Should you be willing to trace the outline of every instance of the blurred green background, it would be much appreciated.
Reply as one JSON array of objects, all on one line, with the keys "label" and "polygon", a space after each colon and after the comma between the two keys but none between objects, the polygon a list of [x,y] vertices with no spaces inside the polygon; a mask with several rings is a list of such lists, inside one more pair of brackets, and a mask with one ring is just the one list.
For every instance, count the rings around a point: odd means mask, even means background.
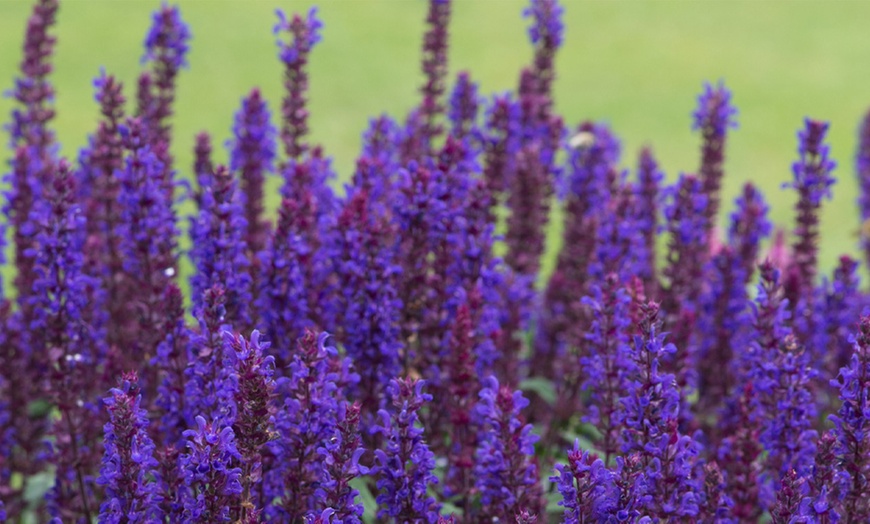
[{"label": "blurred green background", "polygon": [[[739,109],[739,128],[730,137],[724,193],[729,201],[747,179],[762,187],[772,204],[774,221],[790,228],[794,196],[779,186],[789,178],[796,145],[795,133],[805,116],[830,120],[833,154],[839,162],[834,200],[824,206],[821,264],[829,270],[841,252],[857,254],[856,186],[853,165],[857,126],[870,103],[870,2],[744,1],[719,2],[669,1],[620,2],[566,0],[566,41],[557,59],[556,106],[571,126],[587,118],[607,121],[623,139],[625,167],[632,167],[639,146],[652,144],[669,178],[697,168],[699,139],[691,130],[691,112],[704,81],[725,80]],[[367,119],[384,112],[400,117],[417,102],[420,82],[419,50],[426,8],[425,0],[320,0],[325,40],[314,50],[311,63],[311,126],[313,139],[333,155],[342,179],[349,174]],[[227,139],[240,98],[254,86],[261,87],[275,109],[280,102],[282,72],[271,31],[275,8],[306,11],[312,1],[236,0],[180,0],[181,12],[193,32],[190,68],[179,77],[174,151],[181,174],[189,173],[193,135],[200,130],[210,130],[219,145]],[[65,155],[74,156],[94,126],[97,113],[91,82],[101,66],[127,83],[129,98],[140,64],[142,42],[158,0],[63,0],[56,32],[59,42],[53,81],[57,89],[57,129]],[[525,0],[454,0],[450,56],[451,70],[469,69],[486,94],[514,87],[520,69],[531,57],[521,13]],[[8,89],[15,78],[30,1],[0,0],[0,86]],[[0,116],[5,122],[12,106],[7,99],[0,100]]]}]

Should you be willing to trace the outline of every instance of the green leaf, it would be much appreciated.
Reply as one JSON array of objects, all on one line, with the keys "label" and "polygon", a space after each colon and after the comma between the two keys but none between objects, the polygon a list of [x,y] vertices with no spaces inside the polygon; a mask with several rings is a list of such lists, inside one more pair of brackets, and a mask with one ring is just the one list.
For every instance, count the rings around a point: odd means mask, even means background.
[{"label": "green leaf", "polygon": [[542,399],[550,405],[554,404],[556,400],[556,393],[555,388],[549,380],[539,377],[534,377],[523,380],[518,387],[522,390],[535,393]]},{"label": "green leaf", "polygon": [[360,500],[363,505],[364,509],[363,521],[367,523],[374,523],[377,511],[377,503],[375,498],[369,488],[368,481],[370,477],[357,477],[349,482],[350,487],[358,491]]}]

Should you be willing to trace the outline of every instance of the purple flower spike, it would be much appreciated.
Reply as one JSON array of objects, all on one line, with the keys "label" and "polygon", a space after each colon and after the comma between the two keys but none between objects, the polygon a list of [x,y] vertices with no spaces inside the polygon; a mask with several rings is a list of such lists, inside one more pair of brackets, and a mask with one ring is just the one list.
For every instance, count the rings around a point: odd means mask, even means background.
[{"label": "purple flower spike", "polygon": [[744,280],[744,284],[749,283],[752,279],[758,259],[761,241],[771,234],[772,225],[767,217],[769,208],[760,191],[751,183],[747,183],[744,187],[741,196],[736,199],[736,210],[732,213],[728,234],[728,242],[740,258]]},{"label": "purple flower spike", "polygon": [[720,202],[720,195],[721,183],[724,173],[723,166],[728,129],[738,127],[735,118],[737,111],[731,102],[731,91],[720,81],[717,85],[705,84],[703,93],[699,96],[697,108],[693,115],[694,119],[693,129],[700,130],[702,136],[701,159],[701,164],[698,172],[703,184],[704,192],[708,200],[706,211],[708,239],[715,228]]},{"label": "purple flower spike", "polygon": [[462,71],[457,76],[456,83],[450,101],[449,117],[451,122],[451,134],[459,139],[470,138],[476,140],[479,133],[477,122],[480,100],[478,93],[478,85],[470,79],[468,71]]},{"label": "purple flower spike", "polygon": [[[831,187],[836,180],[830,174],[837,164],[829,158],[829,146],[824,142],[829,125],[825,122],[807,119],[803,130],[798,133],[800,159],[791,165],[795,180],[787,186],[798,191],[796,227],[794,233],[793,258],[786,274],[785,287],[787,296],[793,309],[797,308],[800,301],[804,300],[803,311],[810,311],[812,307],[812,290],[815,285],[817,266],[819,211],[823,199],[831,196]],[[812,331],[811,324],[808,331]]]},{"label": "purple flower spike", "polygon": [[508,188],[512,180],[515,163],[515,157],[520,147],[520,139],[522,131],[520,121],[520,106],[512,100],[510,94],[495,96],[487,109],[483,149],[484,149],[483,174],[490,200],[489,215],[489,223],[495,223],[494,211],[498,204],[503,202],[503,194]]},{"label": "purple flower spike", "polygon": [[553,193],[552,179],[543,158],[543,153],[538,143],[532,143],[519,151],[516,161],[516,167],[507,204],[511,212],[507,222],[507,232],[504,239],[509,249],[504,261],[520,275],[532,276],[537,274],[540,264],[540,258],[544,251],[545,229],[549,220],[550,200]]},{"label": "purple flower spike", "polygon": [[870,265],[870,111],[868,111],[863,118],[859,131],[859,142],[856,154],[855,165],[860,192],[858,203],[861,221],[861,245],[863,249],[865,264]]},{"label": "purple flower spike", "polygon": [[789,524],[802,521],[797,519],[800,515],[800,506],[806,487],[805,479],[797,474],[794,470],[789,470],[782,476],[781,486],[776,495],[776,502],[770,513],[772,524]]},{"label": "purple flower spike", "polygon": [[543,494],[540,485],[537,463],[534,457],[534,445],[538,438],[532,431],[532,425],[524,423],[521,411],[529,404],[520,391],[513,391],[507,386],[502,387],[493,375],[484,380],[476,410],[480,431],[478,437],[479,444],[475,458],[476,487],[480,492],[484,515],[508,522],[524,509],[537,513],[541,510]]},{"label": "purple flower spike", "polygon": [[392,517],[395,522],[435,522],[438,517],[439,504],[426,492],[438,481],[433,472],[435,465],[435,456],[429,449],[423,437],[423,429],[417,426],[419,410],[433,398],[422,391],[426,381],[410,379],[392,379],[386,391],[392,403],[392,411],[379,410],[381,425],[372,429],[385,438],[384,449],[375,450],[377,462],[376,471],[379,494],[376,499],[379,505],[378,518]]},{"label": "purple flower spike", "polygon": [[355,501],[360,492],[350,487],[350,482],[362,474],[368,473],[368,468],[358,463],[365,451],[361,444],[359,428],[360,416],[360,405],[343,403],[340,409],[343,413],[338,424],[336,437],[325,442],[323,447],[318,448],[318,452],[324,459],[324,477],[316,494],[319,504],[326,507],[325,511],[332,511],[333,522],[347,524],[360,524],[364,509],[362,504]]},{"label": "purple flower spike", "polygon": [[636,207],[637,219],[643,226],[643,234],[645,247],[646,263],[644,274],[648,275],[645,281],[646,291],[650,293],[655,291],[656,275],[656,234],[658,230],[661,185],[664,179],[664,174],[660,169],[651,149],[646,147],[641,150],[638,161],[637,176],[637,194]]},{"label": "purple flower spike", "polygon": [[249,340],[225,331],[224,337],[232,365],[230,377],[234,394],[236,413],[233,429],[241,459],[243,493],[238,517],[244,521],[250,516],[253,509],[252,492],[262,479],[262,457],[264,445],[278,437],[274,427],[274,404],[276,383],[273,378],[274,368],[274,357],[264,355],[264,351],[270,346],[267,342],[260,342],[260,333],[254,329]]},{"label": "purple flower spike", "polygon": [[163,5],[153,16],[153,22],[145,41],[145,52],[142,61],[147,65],[150,84],[140,84],[140,104],[137,115],[142,119],[148,130],[148,140],[162,164],[164,172],[164,188],[171,198],[174,189],[171,183],[172,158],[169,152],[171,141],[171,128],[168,122],[173,113],[177,75],[181,69],[187,66],[186,57],[189,50],[190,30],[182,19],[178,7]]},{"label": "purple flower spike", "polygon": [[[140,120],[133,119],[120,129],[127,155],[123,169],[118,175],[121,185],[119,199],[121,214],[121,224],[119,232],[124,274],[130,279],[131,289],[137,290],[131,295],[132,306],[138,313],[138,326],[134,326],[136,346],[144,354],[153,355],[164,334],[158,330],[165,318],[162,306],[167,287],[175,281],[177,262],[177,242],[178,232],[172,202],[163,190],[163,166],[148,144]],[[133,361],[127,368],[139,368]]]},{"label": "purple flower spike", "polygon": [[451,0],[429,0],[429,8],[426,19],[427,31],[424,36],[422,51],[422,68],[426,81],[421,90],[423,97],[419,110],[420,115],[423,121],[417,140],[421,141],[425,148],[431,149],[433,139],[441,134],[443,130],[440,120],[444,111],[444,104],[443,97],[446,90],[445,81],[447,73],[448,30],[451,8]]},{"label": "purple flower spike", "polygon": [[181,521],[185,523],[208,522],[231,522],[230,509],[238,505],[242,490],[241,478],[242,470],[234,465],[241,457],[236,447],[235,436],[231,428],[209,423],[201,416],[196,416],[197,429],[184,431],[184,435],[187,439],[188,452],[181,455],[178,462],[187,488],[184,494],[184,508]]},{"label": "purple flower spike", "polygon": [[562,523],[567,524],[579,524],[587,522],[603,522],[613,512],[615,504],[615,486],[612,472],[605,467],[604,461],[580,448],[579,443],[575,441],[574,448],[568,452],[568,465],[556,465],[557,476],[551,477],[551,481],[556,482],[562,499],[558,504],[565,508]]},{"label": "purple flower spike", "polygon": [[153,457],[154,445],[148,434],[148,419],[146,410],[141,408],[141,395],[138,388],[138,378],[135,373],[124,374],[120,388],[114,388],[104,400],[109,414],[109,421],[104,428],[104,451],[103,461],[97,483],[104,487],[106,498],[100,507],[99,522],[109,524],[154,522],[162,519],[156,492],[156,484],[148,478],[158,464]]},{"label": "purple flower spike", "polygon": [[237,184],[231,173],[223,166],[218,166],[206,187],[202,188],[202,200],[199,215],[191,224],[191,237],[193,245],[190,255],[196,269],[191,281],[194,310],[201,308],[205,291],[214,285],[221,284],[226,291],[226,322],[243,327],[250,324],[251,280],[249,272],[249,262],[244,237],[247,227],[240,195],[237,191]]},{"label": "purple flower spike", "polygon": [[247,224],[246,242],[251,253],[257,253],[265,247],[269,225],[263,215],[263,196],[265,176],[273,170],[273,160],[275,156],[275,129],[270,122],[270,112],[259,90],[255,88],[242,102],[242,107],[236,115],[233,131],[235,137],[230,143],[231,150],[230,169],[239,174]]},{"label": "purple flower spike", "polygon": [[657,318],[658,308],[654,303],[645,307],[644,317],[639,327],[640,335],[635,335],[631,366],[627,378],[620,421],[623,428],[622,439],[622,450],[626,455],[637,454],[643,469],[649,499],[644,502],[646,511],[650,516],[665,519],[693,518],[698,513],[701,494],[700,487],[691,475],[698,452],[697,444],[686,435],[681,435],[678,428],[682,400],[673,375],[660,372],[660,361],[677,350],[673,345],[664,343],[664,335],[660,333]]},{"label": "purple flower spike", "polygon": [[308,57],[312,49],[321,39],[322,22],[318,17],[316,8],[312,7],[305,18],[296,13],[289,20],[283,11],[277,10],[278,22],[273,29],[276,35],[289,34],[289,42],[285,42],[282,35],[278,40],[279,56],[285,67],[284,80],[285,94],[282,104],[283,125],[280,134],[287,160],[299,160],[308,147],[304,140],[308,132],[308,112],[306,108],[308,84]]},{"label": "purple flower spike", "polygon": [[530,18],[532,22],[528,30],[530,39],[535,48],[533,63],[530,71],[533,87],[529,89],[520,88],[520,92],[527,97],[531,96],[536,100],[532,101],[534,120],[542,124],[549,118],[552,105],[552,84],[555,78],[554,63],[556,51],[562,44],[564,27],[562,19],[564,9],[557,0],[531,0],[531,4],[523,12],[524,17]]},{"label": "purple flower spike", "polygon": [[837,379],[830,382],[832,386],[839,388],[839,396],[842,404],[836,414],[829,417],[834,424],[837,441],[836,454],[841,467],[838,477],[843,500],[842,513],[846,522],[862,522],[870,519],[870,500],[867,496],[870,485],[870,418],[870,316],[862,316],[858,332],[854,338],[854,350],[849,365],[842,368]]}]

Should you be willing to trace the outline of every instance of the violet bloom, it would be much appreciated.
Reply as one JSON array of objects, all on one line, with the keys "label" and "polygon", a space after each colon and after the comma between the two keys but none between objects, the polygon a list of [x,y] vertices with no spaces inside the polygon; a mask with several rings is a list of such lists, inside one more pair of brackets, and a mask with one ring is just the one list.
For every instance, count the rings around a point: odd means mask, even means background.
[{"label": "violet bloom", "polygon": [[187,452],[180,456],[178,466],[182,470],[187,491],[183,494],[184,507],[180,522],[187,524],[202,522],[231,522],[230,509],[236,506],[242,493],[241,476],[241,469],[235,466],[241,458],[236,446],[235,437],[232,428],[208,422],[201,416],[196,417],[197,429],[184,431],[184,435],[187,439]]},{"label": "violet bloom", "polygon": [[658,230],[661,186],[664,179],[664,174],[661,170],[650,148],[645,147],[641,150],[638,161],[637,174],[636,217],[641,227],[645,248],[645,269],[641,274],[646,275],[645,282],[647,293],[655,291],[657,281],[656,276],[656,234]]},{"label": "violet bloom", "polygon": [[692,359],[690,343],[691,329],[698,311],[698,301],[703,281],[703,269],[709,254],[706,227],[706,210],[708,203],[701,180],[691,175],[681,175],[676,185],[668,189],[669,203],[665,209],[669,239],[667,253],[667,264],[662,273],[668,281],[668,287],[662,291],[661,307],[665,314],[665,327],[673,332],[672,336],[677,352],[668,364],[675,373],[680,387],[694,384],[694,373],[689,366]]},{"label": "violet bloom", "polygon": [[293,359],[287,367],[284,376],[277,381],[277,393],[283,403],[275,415],[275,429],[279,437],[268,445],[274,458],[263,480],[266,491],[266,514],[270,519],[285,521],[306,514],[317,502],[316,491],[325,474],[324,465],[327,458],[318,449],[335,436],[339,422],[340,406],[345,397],[345,390],[354,386],[360,378],[350,371],[350,359],[339,357],[336,348],[325,344],[328,334],[307,331],[299,340]]},{"label": "violet bloom", "polygon": [[856,325],[856,318],[860,318],[861,310],[866,304],[866,299],[861,295],[858,271],[858,262],[845,255],[840,257],[839,261],[830,284],[826,281],[824,287],[824,303],[820,306],[823,312],[827,338],[827,347],[825,354],[824,371],[828,378],[835,377],[839,369],[848,365],[852,352],[851,334]]},{"label": "violet bloom", "polygon": [[310,284],[306,267],[313,265],[313,254],[304,234],[311,229],[313,198],[309,192],[296,199],[283,198],[278,211],[277,226],[270,236],[266,249],[259,253],[260,280],[255,303],[257,317],[271,343],[271,349],[279,368],[285,367],[292,359],[292,350],[296,340],[303,334],[305,328],[313,327],[310,310],[308,289]]},{"label": "violet bloom", "polygon": [[[557,414],[564,420],[570,420],[578,410],[578,398],[581,392],[589,392],[588,407],[582,409],[584,421],[592,424],[599,430],[601,437],[597,447],[604,452],[604,461],[607,465],[619,449],[620,412],[620,398],[625,392],[627,376],[630,364],[628,331],[631,321],[629,314],[630,296],[619,283],[616,275],[609,274],[601,284],[592,284],[589,295],[581,300],[591,313],[591,324],[586,333],[586,345],[578,360],[579,365],[570,370],[573,377],[564,376],[560,385],[557,406],[565,411]],[[567,405],[561,406],[568,399],[573,400]]]},{"label": "violet bloom", "polygon": [[865,264],[870,264],[870,110],[863,117],[859,132],[859,138],[855,161],[855,168],[858,179],[860,193],[858,199],[858,204],[861,221],[861,244],[864,254]]},{"label": "violet bloom", "polygon": [[[287,160],[299,160],[308,147],[304,141],[308,131],[307,93],[308,89],[308,58],[311,51],[321,38],[322,21],[318,17],[316,7],[312,7],[305,18],[296,13],[290,20],[282,10],[276,11],[279,20],[272,31],[278,36],[279,57],[285,66],[284,79],[285,94],[282,103],[282,126],[280,134]],[[289,42],[284,41],[284,33],[289,34]]]},{"label": "violet bloom", "polygon": [[88,226],[88,257],[100,277],[107,296],[107,308],[110,320],[108,327],[108,339],[110,343],[124,348],[131,343],[131,331],[135,331],[135,314],[130,309],[128,281],[123,278],[123,261],[120,248],[122,241],[120,235],[122,210],[118,204],[120,192],[120,180],[116,173],[123,168],[123,144],[120,127],[124,114],[125,99],[122,93],[122,84],[112,76],[106,76],[104,71],[94,82],[97,92],[95,97],[100,106],[102,117],[96,132],[89,140],[89,147],[82,151],[80,158],[82,164],[81,185],[86,187],[81,197],[86,202],[85,209]]},{"label": "violet bloom", "polygon": [[163,175],[164,189],[171,199],[175,186],[171,183],[172,171],[172,157],[169,151],[171,140],[171,127],[168,121],[173,113],[177,75],[182,68],[187,66],[186,57],[189,50],[190,30],[181,18],[179,8],[164,4],[153,16],[151,26],[145,40],[145,53],[142,60],[146,67],[152,84],[146,87],[140,84],[140,88],[148,89],[147,102],[139,106],[137,116],[141,118],[148,131],[148,140],[161,163],[164,171]]},{"label": "violet bloom", "polygon": [[202,304],[194,309],[193,314],[199,326],[198,332],[191,333],[189,351],[189,363],[185,370],[186,379],[184,396],[186,407],[186,418],[191,419],[198,415],[207,416],[221,424],[231,424],[234,419],[233,389],[228,382],[228,367],[224,365],[226,358],[222,332],[233,329],[224,322],[226,315],[226,292],[220,284],[216,284],[206,290],[202,299]]},{"label": "violet bloom", "polygon": [[699,399],[697,410],[701,413],[715,413],[737,384],[735,350],[746,345],[751,325],[747,310],[747,294],[742,261],[730,246],[725,246],[710,259],[705,272],[709,285],[699,297],[698,331],[704,334],[698,342],[698,377]]},{"label": "violet bloom", "polygon": [[427,491],[438,481],[433,472],[435,465],[435,456],[429,449],[423,437],[423,429],[418,426],[419,411],[425,403],[432,400],[432,396],[422,392],[426,381],[410,379],[392,379],[386,390],[392,406],[391,410],[381,409],[378,414],[381,424],[372,429],[384,437],[384,448],[374,451],[377,462],[375,469],[378,491],[377,502],[379,506],[378,518],[382,519],[390,517],[396,522],[434,522],[438,519],[439,504]]},{"label": "violet bloom", "polygon": [[760,243],[772,232],[772,225],[767,217],[769,207],[760,191],[752,183],[748,183],[743,186],[743,191],[736,201],[736,210],[732,213],[728,233],[728,241],[741,261],[744,284],[749,283],[752,279],[759,255]]},{"label": "violet bloom", "polygon": [[401,360],[402,345],[400,327],[396,322],[402,307],[396,288],[400,268],[397,264],[393,238],[395,234],[394,227],[382,216],[375,215],[371,210],[367,192],[361,191],[350,196],[338,218],[338,226],[333,246],[336,251],[338,281],[340,292],[338,314],[333,324],[345,327],[341,339],[348,355],[361,374],[361,381],[355,390],[364,408],[373,412],[381,402],[383,390],[391,378],[397,376],[402,367]]},{"label": "violet bloom", "polygon": [[48,79],[54,67],[51,61],[57,39],[49,32],[55,23],[58,6],[58,0],[40,0],[35,4],[27,25],[23,46],[23,57],[20,63],[20,73],[10,94],[17,104],[11,115],[11,122],[4,127],[10,132],[9,146],[14,152],[11,164],[12,172],[4,178],[10,188],[5,192],[6,200],[3,210],[12,230],[17,272],[14,281],[25,322],[29,322],[29,313],[25,305],[35,278],[33,257],[27,254],[34,244],[34,235],[37,227],[32,221],[31,213],[46,184],[56,151],[55,136],[49,125],[56,113],[53,107],[54,89]]},{"label": "violet bloom", "polygon": [[562,19],[564,9],[557,0],[531,0],[530,6],[523,10],[523,16],[532,20],[528,30],[529,37],[535,49],[533,63],[530,70],[534,87],[526,92],[521,87],[520,94],[527,97],[531,94],[535,99],[533,120],[543,123],[547,121],[552,105],[552,84],[555,78],[554,63],[556,51],[562,45],[564,26]]},{"label": "violet bloom", "polygon": [[659,308],[653,304],[648,307],[640,329],[642,334],[635,336],[632,355],[633,365],[627,376],[620,421],[622,428],[622,451],[626,454],[638,453],[643,468],[647,492],[651,498],[645,502],[645,509],[651,517],[666,519],[690,518],[697,515],[699,508],[699,487],[691,475],[698,452],[697,445],[689,436],[681,435],[678,428],[682,399],[674,375],[660,372],[661,361],[677,349],[671,344],[665,344],[656,317]]},{"label": "violet bloom", "polygon": [[262,479],[261,469],[263,449],[266,444],[276,438],[277,434],[274,430],[274,405],[276,384],[273,378],[274,370],[274,358],[263,353],[270,345],[259,340],[261,334],[255,329],[248,340],[240,336],[224,331],[224,339],[231,364],[230,379],[236,411],[236,415],[232,425],[241,459],[242,474],[241,479],[243,490],[239,518],[243,520],[249,517],[252,509],[252,491]]},{"label": "violet bloom", "polygon": [[164,444],[182,447],[182,432],[190,426],[194,421],[187,408],[189,401],[185,394],[185,371],[191,359],[189,352],[192,334],[185,321],[184,297],[179,287],[171,283],[167,288],[164,296],[163,307],[166,314],[160,332],[164,334],[164,338],[157,347],[156,354],[150,363],[152,367],[157,369],[156,376],[158,381],[154,406],[161,414],[158,426]]},{"label": "violet bloom", "polygon": [[801,511],[801,505],[806,487],[805,478],[800,476],[793,469],[785,472],[780,483],[781,487],[777,492],[775,506],[770,510],[771,524],[790,524],[794,522],[803,522],[798,518],[806,515],[800,515]]},{"label": "violet bloom", "polygon": [[478,84],[472,81],[467,71],[462,71],[457,76],[455,85],[450,100],[450,105],[448,113],[451,123],[451,134],[461,140],[470,139],[476,142],[479,138],[480,130],[477,124],[477,120],[480,103]]},{"label": "violet bloom", "polygon": [[[793,258],[788,269],[784,283],[786,294],[794,311],[798,311],[799,302],[803,300],[804,306],[799,310],[806,311],[812,309],[812,290],[815,285],[817,265],[819,211],[823,199],[831,197],[831,187],[836,180],[830,174],[837,164],[829,158],[829,146],[824,142],[829,125],[825,122],[807,119],[803,130],[798,133],[800,159],[791,165],[795,180],[787,186],[796,189],[798,194],[796,226],[794,233]],[[808,334],[813,329],[810,323]]]},{"label": "violet bloom", "polygon": [[545,230],[549,220],[550,202],[553,192],[553,186],[550,174],[544,161],[543,154],[539,143],[535,142],[527,145],[520,150],[516,158],[516,170],[513,175],[507,206],[510,210],[505,238],[508,251],[504,261],[520,275],[533,276],[537,274],[545,245]]},{"label": "violet bloom", "polygon": [[854,523],[867,521],[870,517],[870,501],[867,496],[870,485],[870,440],[867,435],[870,430],[870,317],[862,316],[858,331],[854,338],[854,348],[849,365],[842,368],[837,379],[830,382],[832,386],[839,388],[839,396],[842,403],[836,414],[829,417],[834,424],[837,441],[836,453],[840,469],[838,476],[839,488],[842,492],[842,516],[846,522]]},{"label": "violet bloom", "polygon": [[580,448],[579,442],[575,441],[574,448],[568,451],[568,463],[556,465],[557,475],[549,479],[557,484],[562,499],[558,504],[565,508],[562,523],[567,524],[579,524],[587,522],[605,522],[607,518],[614,510],[616,490],[612,473],[601,459]]},{"label": "violet bloom", "polygon": [[427,30],[424,36],[422,50],[422,68],[426,81],[420,90],[424,97],[418,110],[422,121],[419,136],[414,139],[420,141],[424,152],[431,152],[433,139],[440,135],[443,130],[440,120],[444,112],[444,104],[443,97],[446,90],[445,81],[447,73],[448,27],[450,18],[451,4],[450,0],[429,0],[429,7],[426,20]]},{"label": "violet bloom", "polygon": [[349,485],[351,481],[368,472],[368,468],[358,463],[365,451],[361,444],[359,428],[360,416],[360,404],[340,403],[337,430],[335,436],[325,441],[322,447],[318,447],[318,452],[323,458],[323,477],[315,494],[320,506],[325,506],[324,511],[332,511],[333,522],[337,524],[360,524],[364,510],[363,505],[355,500],[360,493]]},{"label": "violet bloom", "polygon": [[247,227],[240,195],[237,191],[237,185],[231,173],[223,166],[218,166],[213,176],[202,190],[202,201],[200,213],[191,223],[191,237],[193,244],[190,255],[197,271],[191,278],[191,284],[194,309],[201,307],[205,290],[216,284],[222,285],[226,293],[226,308],[227,322],[241,326],[250,325],[251,280],[244,236]]},{"label": "violet bloom", "polygon": [[35,314],[28,328],[30,350],[41,355],[46,366],[45,378],[49,389],[50,401],[60,416],[53,424],[50,458],[56,467],[55,485],[47,495],[51,516],[58,516],[62,510],[79,518],[90,519],[96,507],[92,506],[94,494],[93,480],[99,459],[98,444],[100,438],[98,396],[103,387],[98,379],[107,359],[103,328],[104,317],[99,307],[98,282],[85,274],[83,248],[85,225],[81,208],[75,201],[75,182],[69,165],[63,159],[51,172],[51,183],[46,189],[46,198],[35,211],[39,228],[35,236],[34,251],[36,278],[29,304]]},{"label": "violet bloom", "polygon": [[109,413],[109,420],[104,427],[104,453],[102,465],[97,483],[105,488],[105,498],[100,507],[99,522],[109,524],[154,522],[162,519],[156,492],[156,484],[148,477],[158,464],[153,455],[154,445],[148,434],[148,422],[147,411],[141,407],[141,394],[138,388],[138,378],[134,372],[123,376],[120,387],[110,390],[110,395],[103,399]]},{"label": "violet bloom", "polygon": [[787,335],[780,342],[774,353],[764,355],[756,378],[760,400],[767,418],[759,438],[768,453],[765,463],[768,476],[774,481],[791,470],[795,470],[801,478],[808,473],[815,450],[816,432],[813,427],[817,414],[810,383],[817,373],[811,366],[807,353],[793,335]]},{"label": "violet bloom", "polygon": [[520,106],[512,100],[510,94],[494,96],[486,111],[485,122],[483,133],[483,176],[490,199],[489,218],[490,223],[495,223],[494,209],[498,204],[503,202],[503,194],[507,189],[512,180],[516,154],[520,147],[521,126],[520,121]]},{"label": "violet bloom", "polygon": [[698,174],[702,181],[704,193],[707,197],[708,204],[706,210],[708,238],[712,238],[712,232],[715,228],[720,202],[721,183],[724,173],[723,166],[728,129],[737,127],[735,118],[738,110],[731,103],[731,92],[721,81],[716,85],[705,83],[703,92],[698,98],[698,106],[693,115],[694,119],[693,129],[700,131],[702,136],[701,159]]},{"label": "violet bloom", "polygon": [[172,202],[163,190],[163,167],[147,142],[141,122],[137,119],[133,119],[120,129],[127,155],[123,170],[118,173],[121,184],[119,199],[121,214],[121,223],[119,227],[120,245],[124,272],[130,280],[130,287],[136,291],[131,298],[133,308],[138,312],[138,337],[135,350],[126,351],[133,359],[128,367],[137,368],[142,355],[153,355],[164,334],[159,331],[159,326],[164,322],[163,300],[167,286],[175,280],[177,261],[177,243],[178,231]]},{"label": "violet bloom", "polygon": [[476,487],[481,495],[482,512],[486,515],[507,522],[525,508],[536,514],[542,509],[542,492],[534,448],[538,436],[532,433],[532,424],[525,424],[520,412],[529,404],[520,391],[512,391],[508,386],[500,386],[494,375],[484,379],[479,401],[475,409],[479,427],[477,452],[475,456],[475,467]]},{"label": "violet bloom", "polygon": [[270,122],[270,113],[268,107],[259,90],[255,87],[242,102],[242,106],[236,115],[233,129],[234,137],[231,141],[230,170],[239,174],[244,205],[244,214],[247,222],[246,243],[251,253],[257,253],[265,247],[270,226],[263,215],[263,196],[265,176],[272,171],[275,154],[275,129]]},{"label": "violet bloom", "polygon": [[195,177],[196,183],[193,193],[193,197],[199,211],[202,209],[202,192],[209,184],[209,180],[214,176],[214,165],[212,159],[212,151],[211,136],[204,131],[197,134],[195,138],[194,155],[193,173]]}]

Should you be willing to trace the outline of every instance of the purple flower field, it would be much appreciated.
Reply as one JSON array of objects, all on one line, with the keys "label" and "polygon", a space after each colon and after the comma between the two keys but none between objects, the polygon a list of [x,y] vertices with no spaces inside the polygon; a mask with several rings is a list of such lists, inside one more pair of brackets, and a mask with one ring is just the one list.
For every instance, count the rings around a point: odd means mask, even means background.
[{"label": "purple flower field", "polygon": [[[0,521],[70,523],[567,523],[870,523],[870,296],[860,288],[859,262],[844,255],[831,276],[818,273],[819,212],[835,185],[824,120],[798,123],[791,189],[797,196],[796,221],[788,233],[772,228],[764,195],[749,183],[734,203],[720,199],[728,135],[739,115],[723,82],[702,86],[690,124],[699,136],[698,168],[667,183],[650,146],[627,160],[638,167],[628,172],[618,138],[601,122],[563,122],[553,105],[554,65],[564,31],[559,0],[531,0],[525,14],[533,56],[511,93],[483,94],[468,71],[448,79],[450,0],[429,0],[421,63],[425,79],[417,107],[400,122],[383,115],[369,121],[349,184],[337,191],[330,155],[308,137],[308,70],[323,27],[316,8],[302,14],[278,13],[274,29],[285,91],[278,106],[253,88],[236,108],[221,108],[233,130],[228,166],[213,163],[210,135],[197,135],[194,166],[178,166],[171,153],[175,87],[183,78],[191,32],[178,9],[166,4],[153,15],[137,84],[124,86],[107,70],[94,80],[96,126],[77,158],[61,158],[52,122],[55,115],[51,77],[58,0],[36,0],[27,28],[19,74],[10,93],[16,106],[5,127],[12,159],[5,173],[2,230],[11,284],[0,293]],[[565,211],[563,247],[548,281],[539,278],[551,205],[558,199]],[[870,220],[870,115],[855,160],[862,220]],[[281,180],[278,216],[266,212],[266,185]],[[181,263],[195,268],[189,282],[179,279]],[[869,234],[861,247],[870,264]]]}]

